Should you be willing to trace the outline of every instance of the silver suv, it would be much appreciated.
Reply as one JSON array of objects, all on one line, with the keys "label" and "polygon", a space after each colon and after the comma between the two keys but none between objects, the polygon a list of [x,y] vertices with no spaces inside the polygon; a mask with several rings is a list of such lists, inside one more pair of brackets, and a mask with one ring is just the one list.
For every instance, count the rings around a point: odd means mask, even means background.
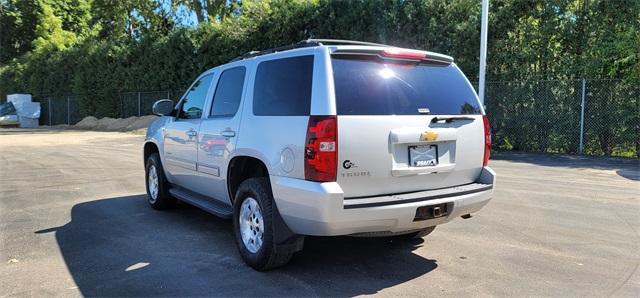
[{"label": "silver suv", "polygon": [[170,208],[178,199],[221,217],[232,219],[238,249],[245,262],[259,271],[286,264],[303,245],[304,235],[324,236],[345,235],[366,236],[421,237],[433,231],[435,227],[459,216],[466,218],[483,207],[492,197],[496,174],[487,166],[491,141],[487,118],[472,86],[450,57],[440,54],[356,41],[309,39],[291,46],[250,53],[202,73],[175,106],[169,99],[155,102],[153,111],[161,117],[149,125],[144,146],[147,189],[150,205],[156,209]]}]

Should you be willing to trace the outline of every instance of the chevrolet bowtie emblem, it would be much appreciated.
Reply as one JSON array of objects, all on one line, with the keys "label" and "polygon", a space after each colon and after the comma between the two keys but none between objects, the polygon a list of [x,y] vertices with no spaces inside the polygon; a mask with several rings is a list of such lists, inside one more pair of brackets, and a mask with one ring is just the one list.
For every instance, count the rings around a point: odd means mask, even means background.
[{"label": "chevrolet bowtie emblem", "polygon": [[434,141],[437,139],[438,135],[436,132],[430,131],[426,131],[422,133],[420,139],[422,141]]}]

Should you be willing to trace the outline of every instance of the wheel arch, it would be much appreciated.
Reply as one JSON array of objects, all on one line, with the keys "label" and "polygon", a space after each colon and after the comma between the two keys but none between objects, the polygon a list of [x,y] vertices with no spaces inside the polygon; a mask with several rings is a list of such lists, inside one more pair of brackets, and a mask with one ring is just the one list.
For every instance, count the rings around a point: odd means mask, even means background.
[{"label": "wheel arch", "polygon": [[158,153],[159,155],[159,149],[158,145],[154,142],[150,141],[146,141],[143,148],[143,163],[147,163],[146,162],[150,155],[154,153]]},{"label": "wheel arch", "polygon": [[240,184],[247,179],[251,178],[262,177],[269,179],[269,168],[262,158],[252,155],[244,155],[238,154],[231,158],[228,164],[226,173],[227,189],[232,205],[235,198],[235,194]]},{"label": "wheel arch", "polygon": [[164,174],[167,180],[171,183],[173,183],[172,177],[168,171],[165,165],[165,161],[162,149],[159,144],[152,139],[148,139],[144,144],[143,149],[143,164],[146,168],[146,162],[150,155],[154,153],[158,153],[159,158],[162,168]]}]

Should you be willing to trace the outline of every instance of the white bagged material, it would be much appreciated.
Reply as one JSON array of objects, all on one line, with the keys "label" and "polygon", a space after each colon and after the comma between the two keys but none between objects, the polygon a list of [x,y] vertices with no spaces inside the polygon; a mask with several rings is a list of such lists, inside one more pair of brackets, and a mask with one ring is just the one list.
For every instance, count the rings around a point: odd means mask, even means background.
[{"label": "white bagged material", "polygon": [[19,116],[19,121],[21,129],[22,128],[37,128],[38,126],[38,118],[34,118],[26,117]]},{"label": "white bagged material", "polygon": [[17,105],[14,104],[17,113],[19,117],[35,118],[39,118],[40,116],[41,109],[40,104],[39,102],[22,102],[21,104]]},{"label": "white bagged material", "polygon": [[12,102],[14,105],[15,106],[22,103],[27,102],[32,102],[32,99],[31,94],[9,94],[11,95],[7,95],[7,101]]},{"label": "white bagged material", "polygon": [[29,128],[33,128],[38,127],[38,120],[40,116],[41,112],[40,102],[32,102],[32,98],[30,94],[11,94],[7,96],[7,101],[11,102],[15,108],[20,127]]}]

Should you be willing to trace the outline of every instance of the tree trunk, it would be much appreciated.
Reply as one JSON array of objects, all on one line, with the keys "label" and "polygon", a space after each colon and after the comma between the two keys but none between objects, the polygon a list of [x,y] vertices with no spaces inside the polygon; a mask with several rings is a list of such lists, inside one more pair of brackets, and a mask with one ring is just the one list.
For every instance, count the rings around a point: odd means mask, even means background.
[{"label": "tree trunk", "polygon": [[202,3],[201,4],[200,0],[192,0],[193,8],[197,18],[198,24],[200,24],[206,21],[204,18]]}]

